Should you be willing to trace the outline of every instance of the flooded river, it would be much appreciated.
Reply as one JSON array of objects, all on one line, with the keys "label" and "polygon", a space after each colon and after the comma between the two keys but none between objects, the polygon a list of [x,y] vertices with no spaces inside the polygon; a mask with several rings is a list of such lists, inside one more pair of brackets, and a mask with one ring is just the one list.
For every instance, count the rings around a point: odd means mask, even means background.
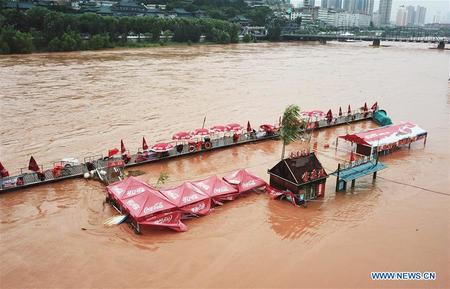
[{"label": "flooded river", "polygon": [[[381,159],[389,168],[379,173],[375,184],[369,176],[357,181],[354,191],[334,193],[335,177],[328,178],[325,200],[311,203],[307,208],[296,208],[286,202],[272,201],[266,195],[253,193],[216,209],[209,216],[185,222],[190,229],[184,233],[147,229],[138,237],[125,225],[105,229],[103,221],[115,213],[104,203],[104,187],[95,181],[73,180],[0,195],[0,288],[141,288],[146,287],[269,288],[450,288],[449,153],[449,52],[427,49],[431,44],[401,44],[375,49],[364,43],[330,43],[326,45],[293,43],[282,44],[214,45],[7,56],[0,56],[0,160],[11,172],[27,165],[30,154],[41,164],[72,156],[82,160],[83,156],[104,153],[124,141],[128,149],[135,152],[144,135],[149,143],[169,139],[173,132],[201,127],[205,114],[207,126],[232,122],[275,123],[287,104],[296,103],[304,110],[355,107],[377,101],[395,121],[413,121],[429,132],[425,148],[421,142]],[[259,143],[138,167],[145,172],[140,178],[154,184],[161,170],[169,174],[168,186],[214,174],[222,175],[236,168],[247,168],[267,180],[267,169],[278,161],[282,144],[276,140]],[[432,271],[437,273],[437,281],[371,281],[371,271]],[[372,128],[374,123],[365,122],[314,133],[321,144],[332,144],[338,134]],[[319,156],[328,172],[335,169],[332,149]],[[288,147],[288,152],[302,145],[297,143]]]}]

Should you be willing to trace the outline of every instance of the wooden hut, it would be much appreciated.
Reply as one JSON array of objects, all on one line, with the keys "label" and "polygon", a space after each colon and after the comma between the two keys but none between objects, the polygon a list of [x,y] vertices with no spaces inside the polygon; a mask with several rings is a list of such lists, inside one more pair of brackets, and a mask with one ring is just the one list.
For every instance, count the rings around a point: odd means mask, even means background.
[{"label": "wooden hut", "polygon": [[270,185],[274,188],[280,190],[288,190],[293,192],[297,199],[296,203],[302,203],[306,201],[324,197],[326,179],[328,176],[321,164],[314,153],[303,153],[303,154],[282,160],[273,167],[268,172],[270,176]]}]

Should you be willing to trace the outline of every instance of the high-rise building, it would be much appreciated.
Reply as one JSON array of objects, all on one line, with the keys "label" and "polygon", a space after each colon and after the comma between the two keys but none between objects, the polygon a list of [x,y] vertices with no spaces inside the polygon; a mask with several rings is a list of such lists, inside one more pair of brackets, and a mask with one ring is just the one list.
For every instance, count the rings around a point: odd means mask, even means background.
[{"label": "high-rise building", "polygon": [[315,0],[303,0],[303,6],[306,7],[315,7]]},{"label": "high-rise building", "polygon": [[380,26],[385,26],[390,25],[391,14],[392,4],[392,0],[380,0],[379,5],[379,22]]},{"label": "high-rise building", "polygon": [[351,13],[365,14],[369,15],[373,14],[373,10],[374,0],[344,0],[344,2],[343,9]]},{"label": "high-rise building", "polygon": [[321,2],[321,6],[323,9],[327,9],[340,10],[342,7],[342,0],[322,0]]},{"label": "high-rise building", "polygon": [[416,11],[415,24],[419,26],[423,26],[425,22],[426,12],[426,8],[418,5],[416,9]]},{"label": "high-rise building", "polygon": [[407,22],[407,11],[403,5],[401,6],[400,6],[397,12],[396,21],[396,25],[399,26],[406,26]]},{"label": "high-rise building", "polygon": [[409,26],[413,26],[415,24],[415,20],[416,14],[415,7],[410,5],[406,7],[407,18],[406,25]]}]

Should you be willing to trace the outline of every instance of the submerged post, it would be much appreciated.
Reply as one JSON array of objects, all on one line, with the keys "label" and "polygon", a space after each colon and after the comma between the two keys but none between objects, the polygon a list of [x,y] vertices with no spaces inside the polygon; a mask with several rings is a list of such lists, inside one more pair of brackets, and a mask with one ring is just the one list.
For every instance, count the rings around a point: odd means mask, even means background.
[{"label": "submerged post", "polygon": [[439,41],[437,48],[437,49],[444,50],[445,48],[445,41],[441,40],[443,41]]},{"label": "submerged post", "polygon": [[373,47],[380,47],[381,40],[379,39],[374,39],[373,42]]},{"label": "submerged post", "polygon": [[336,185],[335,191],[338,192],[339,190],[339,186],[340,178],[339,180],[340,172],[340,162],[338,165],[337,173],[336,178],[337,176]]},{"label": "submerged post", "polygon": [[354,188],[355,186],[355,181],[357,180],[353,179],[351,183],[351,188]]}]

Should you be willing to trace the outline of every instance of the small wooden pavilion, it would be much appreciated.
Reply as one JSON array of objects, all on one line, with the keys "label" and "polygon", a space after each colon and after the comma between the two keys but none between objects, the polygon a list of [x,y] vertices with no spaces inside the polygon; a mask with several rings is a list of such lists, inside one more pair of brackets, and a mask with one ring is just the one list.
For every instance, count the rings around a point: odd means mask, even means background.
[{"label": "small wooden pavilion", "polygon": [[310,200],[324,197],[325,191],[325,185],[328,175],[314,153],[307,152],[280,161],[272,168],[268,172],[270,176],[270,185],[274,188],[280,190],[288,190],[295,194],[296,199],[296,203],[300,204]]}]

